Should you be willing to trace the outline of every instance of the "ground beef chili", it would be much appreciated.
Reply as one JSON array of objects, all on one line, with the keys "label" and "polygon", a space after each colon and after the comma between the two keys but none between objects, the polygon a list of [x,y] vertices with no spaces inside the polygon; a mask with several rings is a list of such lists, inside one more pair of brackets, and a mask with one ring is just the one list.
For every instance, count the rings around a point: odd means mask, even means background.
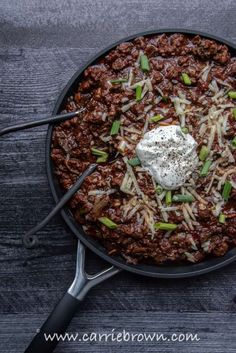
[{"label": "ground beef chili", "polygon": [[[98,168],[86,180],[69,205],[77,221],[82,224],[87,234],[98,239],[106,248],[109,255],[121,255],[130,263],[136,264],[142,262],[155,264],[189,262],[199,262],[210,256],[222,256],[236,244],[236,169],[235,165],[236,151],[236,109],[235,99],[236,89],[236,59],[232,58],[226,45],[202,37],[179,34],[164,34],[137,38],[130,42],[120,44],[96,64],[86,69],[82,81],[65,106],[65,111],[74,111],[81,108],[86,108],[79,116],[59,124],[54,128],[51,155],[55,165],[55,172],[63,190],[69,189],[81,173],[93,162],[98,162]],[[180,125],[185,133],[190,133],[198,143],[199,165],[187,182],[178,190],[172,191],[172,199],[175,194],[193,195],[194,200],[190,203],[176,203],[166,204],[166,190],[161,190],[153,181],[151,176],[137,163],[129,161],[136,157],[135,148],[145,132],[157,127],[171,124]],[[154,228],[157,222],[166,222],[176,224],[177,228],[171,232]],[[163,116],[159,122],[151,122],[150,118],[159,114]],[[209,161],[206,176],[201,176],[201,169]],[[141,98],[137,99],[137,86],[140,86]],[[144,57],[147,67],[140,67]],[[187,74],[188,82],[184,82],[183,73]],[[109,224],[100,221],[105,217]]]}]

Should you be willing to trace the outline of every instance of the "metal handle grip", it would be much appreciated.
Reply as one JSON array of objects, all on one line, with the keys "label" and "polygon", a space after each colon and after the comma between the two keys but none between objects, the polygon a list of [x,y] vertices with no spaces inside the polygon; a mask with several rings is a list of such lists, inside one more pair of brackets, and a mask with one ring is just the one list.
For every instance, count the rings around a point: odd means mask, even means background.
[{"label": "metal handle grip", "polygon": [[[85,251],[84,247],[80,241],[78,241],[76,272],[74,280],[67,292],[59,302],[55,308],[25,351],[25,353],[52,353],[58,343],[57,337],[56,335],[64,334],[69,324],[76,312],[81,302],[87,293],[91,288],[107,279],[121,271],[120,269],[113,267],[113,266],[103,271],[91,276],[86,273],[84,268],[85,256]],[[49,334],[55,338],[47,340]]]},{"label": "metal handle grip", "polygon": [[75,298],[68,293],[66,293],[56,306],[53,311],[43,325],[28,347],[25,351],[25,353],[52,353],[58,343],[56,335],[64,334],[70,322],[78,308],[80,301]]}]

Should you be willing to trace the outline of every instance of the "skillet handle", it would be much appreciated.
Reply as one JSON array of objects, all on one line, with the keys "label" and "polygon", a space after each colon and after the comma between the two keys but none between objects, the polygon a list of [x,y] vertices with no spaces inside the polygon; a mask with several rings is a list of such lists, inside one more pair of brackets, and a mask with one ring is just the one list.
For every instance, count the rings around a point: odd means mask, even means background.
[{"label": "skillet handle", "polygon": [[[96,285],[102,282],[120,272],[121,270],[113,266],[94,275],[87,274],[84,269],[85,255],[85,251],[84,247],[80,241],[78,241],[78,245],[76,267],[76,272],[74,280],[64,297],[61,299],[39,331],[25,351],[25,353],[52,353],[59,341],[56,335],[64,334],[69,324],[76,312],[80,304],[90,289]],[[51,335],[51,339],[49,338],[49,334]]]},{"label": "skillet handle", "polygon": [[76,312],[80,303],[80,301],[72,296],[67,292],[64,296],[59,302],[56,306],[53,311],[43,325],[28,347],[25,351],[25,353],[51,353],[55,348],[58,342],[57,338],[60,334],[64,334],[69,324]]}]

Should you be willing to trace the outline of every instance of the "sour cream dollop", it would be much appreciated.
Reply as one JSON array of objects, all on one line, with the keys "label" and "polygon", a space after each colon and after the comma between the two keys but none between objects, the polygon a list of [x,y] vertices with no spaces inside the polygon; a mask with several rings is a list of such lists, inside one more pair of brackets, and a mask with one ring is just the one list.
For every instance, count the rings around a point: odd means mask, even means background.
[{"label": "sour cream dollop", "polygon": [[183,133],[180,127],[181,126],[171,125],[170,126],[158,127],[146,133],[143,138],[136,146],[136,153],[141,162],[142,166],[151,174],[157,183],[165,189],[172,190],[176,189],[183,185],[187,179],[192,174],[198,163],[198,158],[196,150],[197,144],[193,137],[189,134]]}]

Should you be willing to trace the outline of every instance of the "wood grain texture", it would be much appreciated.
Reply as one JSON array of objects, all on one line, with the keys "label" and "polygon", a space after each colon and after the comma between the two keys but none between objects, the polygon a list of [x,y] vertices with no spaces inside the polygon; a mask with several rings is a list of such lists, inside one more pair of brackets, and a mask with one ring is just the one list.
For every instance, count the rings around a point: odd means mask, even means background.
[{"label": "wood grain texture", "polygon": [[[235,353],[236,347],[236,335],[235,330],[225,314],[219,314],[217,321],[214,313],[168,313],[160,311],[153,311],[147,315],[146,311],[139,310],[133,311],[112,312],[110,311],[102,313],[102,320],[100,311],[93,310],[92,312],[83,309],[71,324],[69,332],[74,333],[79,332],[80,334],[96,332],[97,333],[110,333],[114,328],[114,332],[119,332],[125,329],[129,333],[150,332],[154,332],[168,334],[171,332],[181,333],[186,331],[186,326],[188,327],[187,331],[196,332],[196,326],[200,341],[191,343],[183,342],[174,343],[172,342],[125,342],[121,343],[115,342],[100,342],[84,343],[77,341],[68,343],[64,342],[59,345],[56,350],[57,353],[63,353],[67,352],[76,353],[80,352],[87,353],[96,352],[100,353],[125,352],[135,352],[170,353],[174,352],[179,353],[191,353],[208,352],[221,353],[225,352],[230,353]],[[39,323],[45,319],[45,315],[20,314],[17,316],[9,314],[4,316],[3,322],[4,326],[1,335],[3,337],[8,337],[8,349],[4,348],[0,351],[3,353],[16,352],[21,352],[27,344],[29,338],[38,327]],[[8,331],[10,325],[15,334],[9,335]],[[236,320],[236,315],[231,315],[231,321]],[[23,325],[19,327],[19,320]],[[20,335],[21,340],[17,339]],[[24,332],[21,331],[24,326]]]},{"label": "wood grain texture", "polygon": [[[174,27],[194,28],[216,34],[236,42],[235,30],[236,4],[234,0],[216,1],[181,1],[147,0],[141,2],[137,0],[104,1],[98,0],[42,1],[31,0],[13,1],[1,0],[0,5],[0,129],[14,123],[43,117],[51,113],[58,95],[73,73],[93,55],[110,43],[133,33],[155,28]],[[34,129],[5,136],[0,139],[0,352],[17,353],[22,352],[31,338],[71,283],[74,274],[76,241],[58,215],[39,235],[40,243],[38,249],[26,250],[21,246],[21,235],[47,214],[53,205],[45,170],[45,147],[46,127],[39,127]],[[154,280],[125,273],[120,274],[91,291],[70,326],[69,332],[109,332],[113,327],[117,330],[125,329],[134,332],[194,332],[199,334],[201,341],[194,343],[96,343],[68,342],[59,345],[55,352],[107,353],[129,352],[182,353],[233,353],[236,349],[235,321],[236,317],[236,263],[224,269],[198,278],[178,280]],[[88,270],[92,273],[108,265],[88,251]]]}]

